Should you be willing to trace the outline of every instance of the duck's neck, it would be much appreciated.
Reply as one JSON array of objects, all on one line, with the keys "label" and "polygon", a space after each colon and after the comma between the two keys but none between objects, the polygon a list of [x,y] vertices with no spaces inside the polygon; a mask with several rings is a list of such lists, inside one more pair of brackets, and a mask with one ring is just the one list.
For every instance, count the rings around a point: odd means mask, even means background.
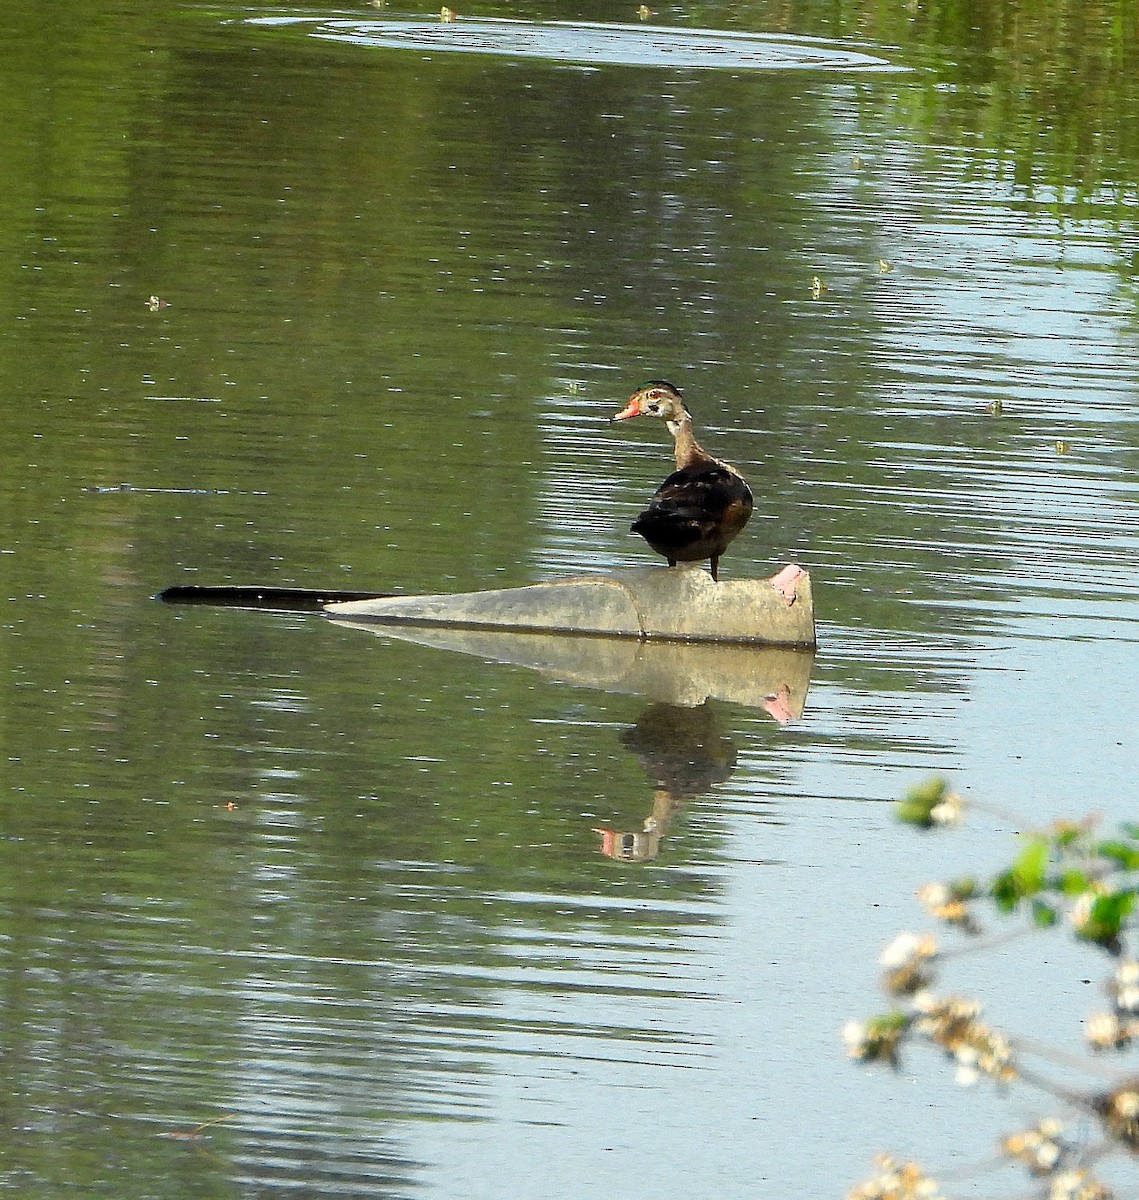
[{"label": "duck's neck", "polygon": [[709,457],[696,442],[693,432],[692,417],[686,413],[678,420],[667,420],[667,426],[674,439],[674,452],[677,469],[683,469]]}]

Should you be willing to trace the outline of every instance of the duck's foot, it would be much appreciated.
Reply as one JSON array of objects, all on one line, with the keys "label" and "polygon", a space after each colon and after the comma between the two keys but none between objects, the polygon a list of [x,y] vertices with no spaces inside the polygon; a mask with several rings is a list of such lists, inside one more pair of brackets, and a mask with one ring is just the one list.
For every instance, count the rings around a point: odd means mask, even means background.
[{"label": "duck's foot", "polygon": [[795,717],[790,707],[790,692],[787,685],[781,685],[778,690],[765,698],[761,707],[781,726],[793,721]]},{"label": "duck's foot", "polygon": [[785,601],[789,607],[794,603],[797,597],[797,591],[798,581],[806,575],[805,571],[796,564],[789,564],[771,578],[769,582],[773,588]]}]

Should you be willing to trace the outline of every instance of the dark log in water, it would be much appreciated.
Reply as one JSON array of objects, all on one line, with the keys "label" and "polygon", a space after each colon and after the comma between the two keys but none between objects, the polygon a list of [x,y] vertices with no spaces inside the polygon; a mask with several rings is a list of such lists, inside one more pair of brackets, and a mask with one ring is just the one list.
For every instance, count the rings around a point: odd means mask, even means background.
[{"label": "dark log in water", "polygon": [[167,604],[204,605],[278,611],[320,612],[329,604],[385,598],[389,594],[372,591],[359,591],[251,585],[177,585],[164,589],[156,598]]}]

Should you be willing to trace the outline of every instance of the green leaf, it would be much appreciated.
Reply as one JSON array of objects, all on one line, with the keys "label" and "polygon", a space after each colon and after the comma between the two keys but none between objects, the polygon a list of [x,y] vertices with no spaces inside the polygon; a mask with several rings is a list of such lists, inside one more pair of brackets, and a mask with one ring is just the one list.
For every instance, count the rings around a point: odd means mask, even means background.
[{"label": "green leaf", "polygon": [[1061,873],[1058,880],[1058,890],[1065,896],[1077,896],[1088,890],[1093,882],[1086,873],[1075,868],[1068,868]]},{"label": "green leaf", "polygon": [[1125,870],[1133,870],[1139,868],[1139,847],[1120,840],[1108,840],[1099,843],[1095,848],[1098,855],[1116,863]]},{"label": "green leaf", "polygon": [[1021,895],[1026,897],[1035,894],[1044,886],[1050,854],[1048,840],[1034,835],[1029,841],[1022,852],[1013,862],[1011,870]]},{"label": "green leaf", "polygon": [[1093,904],[1091,914],[1094,920],[1110,925],[1118,932],[1122,922],[1130,913],[1134,907],[1136,896],[1133,890],[1121,890],[1100,896]]},{"label": "green leaf", "polygon": [[1004,871],[994,877],[990,886],[990,893],[996,905],[1004,912],[1013,911],[1021,898],[1012,871]]},{"label": "green leaf", "polygon": [[1052,833],[1053,840],[1057,848],[1069,850],[1087,840],[1088,830],[1086,824],[1082,823],[1065,822],[1057,824]]},{"label": "green leaf", "polygon": [[976,898],[979,893],[978,881],[973,877],[961,877],[950,882],[949,886],[952,899],[964,901]]},{"label": "green leaf", "polygon": [[1124,922],[1134,907],[1136,896],[1133,890],[1121,890],[1100,895],[1093,903],[1086,919],[1078,928],[1079,935],[1085,939],[1101,945],[1110,946],[1117,941]]},{"label": "green leaf", "polygon": [[1015,909],[1020,901],[1035,895],[1044,885],[1050,857],[1049,842],[1044,838],[1034,835],[1007,870],[995,876],[990,886],[990,893],[998,907],[1007,912]]},{"label": "green leaf", "polygon": [[944,799],[948,791],[948,783],[943,777],[935,777],[911,788],[902,800],[897,801],[895,805],[895,815],[899,821],[923,828],[930,828],[933,824],[931,813]]},{"label": "green leaf", "polygon": [[1036,898],[1031,905],[1031,913],[1034,924],[1038,927],[1043,928],[1054,926],[1059,919],[1058,913],[1049,903]]},{"label": "green leaf", "polygon": [[865,1024],[872,1035],[880,1036],[903,1031],[912,1020],[905,1012],[896,1009],[870,1017]]}]

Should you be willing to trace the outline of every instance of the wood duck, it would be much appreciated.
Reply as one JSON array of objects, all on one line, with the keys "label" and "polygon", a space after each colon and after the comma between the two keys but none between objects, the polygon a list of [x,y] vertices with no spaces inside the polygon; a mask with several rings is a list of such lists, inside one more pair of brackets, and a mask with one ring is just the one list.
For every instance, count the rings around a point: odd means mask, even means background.
[{"label": "wood duck", "polygon": [[668,476],[653,496],[647,509],[632,523],[631,530],[643,536],[653,550],[667,559],[670,568],[678,562],[710,560],[711,577],[718,582],[718,563],[727,546],[745,526],[753,509],[753,496],[748,484],[734,467],[707,454],[694,440],[693,420],[677,387],[664,380],[649,380],[632,394],[626,407],[612,418],[615,422],[638,416],[653,416],[663,419],[673,437],[677,470]]}]

